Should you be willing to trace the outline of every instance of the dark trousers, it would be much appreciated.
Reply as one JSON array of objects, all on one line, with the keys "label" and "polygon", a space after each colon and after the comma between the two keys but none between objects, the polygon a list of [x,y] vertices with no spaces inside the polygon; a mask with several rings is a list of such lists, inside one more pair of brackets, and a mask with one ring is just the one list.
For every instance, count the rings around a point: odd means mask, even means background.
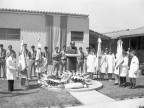
[{"label": "dark trousers", "polygon": [[130,86],[134,86],[135,88],[136,82],[136,78],[130,78]]},{"label": "dark trousers", "polygon": [[34,76],[36,76],[36,72],[35,71],[36,69],[35,64],[35,60],[31,60],[30,69],[29,77],[32,78],[32,70],[34,67]]},{"label": "dark trousers", "polygon": [[14,80],[8,80],[8,91],[13,91],[14,89]]},{"label": "dark trousers", "polygon": [[120,85],[125,86],[126,86],[126,77],[121,77],[120,75]]}]

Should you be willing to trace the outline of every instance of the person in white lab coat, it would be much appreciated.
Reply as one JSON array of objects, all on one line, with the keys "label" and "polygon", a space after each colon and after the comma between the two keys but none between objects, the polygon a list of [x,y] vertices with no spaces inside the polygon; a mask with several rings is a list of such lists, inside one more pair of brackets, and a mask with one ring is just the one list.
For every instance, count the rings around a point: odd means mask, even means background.
[{"label": "person in white lab coat", "polygon": [[102,54],[100,64],[100,76],[101,80],[104,80],[104,75],[106,74],[107,68],[107,56],[106,52],[103,52],[102,50]]},{"label": "person in white lab coat", "polygon": [[91,49],[90,53],[87,58],[87,73],[89,73],[91,78],[93,78],[93,75],[96,71],[96,54],[95,56],[94,51],[95,50]]},{"label": "person in white lab coat", "polygon": [[108,78],[110,82],[112,80],[112,76],[114,69],[114,54],[113,56],[110,50],[109,53],[107,56],[107,62],[108,74]]},{"label": "person in white lab coat", "polygon": [[130,83],[130,90],[131,88],[134,89],[136,85],[136,81],[137,75],[139,71],[139,61],[135,54],[136,52],[135,51],[131,51],[130,54],[130,55],[132,58],[130,65],[129,73]]},{"label": "person in white lab coat", "polygon": [[124,50],[123,53],[123,58],[124,56],[123,61],[119,66],[120,68],[120,85],[118,86],[122,87],[120,86],[125,87],[126,87],[126,78],[128,70],[128,55]]},{"label": "person in white lab coat", "polygon": [[17,70],[16,65],[15,52],[11,52],[10,55],[6,60],[7,73],[6,74],[8,82],[8,91],[10,92],[14,91],[14,81],[16,78],[16,74]]}]

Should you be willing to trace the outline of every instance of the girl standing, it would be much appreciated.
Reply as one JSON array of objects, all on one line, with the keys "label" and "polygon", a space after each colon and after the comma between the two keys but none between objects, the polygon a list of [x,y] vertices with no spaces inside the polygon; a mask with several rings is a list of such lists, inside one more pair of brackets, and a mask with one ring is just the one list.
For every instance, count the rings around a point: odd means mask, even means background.
[{"label": "girl standing", "polygon": [[16,65],[15,53],[13,52],[11,52],[9,57],[8,57],[6,61],[7,71],[6,76],[7,74],[8,86],[8,91],[10,92],[14,91],[14,81],[16,78],[16,74],[17,70]]},{"label": "girl standing", "polygon": [[114,57],[111,52],[110,50],[108,56],[107,54],[107,58],[108,72],[108,78],[110,82],[112,80],[112,76],[114,69]]},{"label": "girl standing", "polygon": [[101,80],[104,80],[104,75],[106,74],[107,68],[107,54],[102,51],[102,53],[100,65],[100,76]]}]

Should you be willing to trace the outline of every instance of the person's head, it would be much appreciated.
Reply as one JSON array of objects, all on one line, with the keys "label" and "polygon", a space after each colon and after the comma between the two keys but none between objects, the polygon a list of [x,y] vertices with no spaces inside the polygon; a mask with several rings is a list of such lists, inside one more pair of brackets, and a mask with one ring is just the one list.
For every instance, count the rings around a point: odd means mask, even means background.
[{"label": "person's head", "polygon": [[79,47],[79,51],[82,52],[82,47]]},{"label": "person's head", "polygon": [[31,49],[34,50],[35,48],[35,46],[31,46]]},{"label": "person's head", "polygon": [[63,46],[63,50],[65,51],[66,50],[66,46]]},{"label": "person's head", "polygon": [[105,51],[101,50],[101,54],[104,54],[104,52]]},{"label": "person's head", "polygon": [[135,56],[136,52],[137,51],[133,50],[130,52],[130,56],[133,56],[131,57]]},{"label": "person's head", "polygon": [[8,48],[10,50],[12,50],[12,45],[9,45]]},{"label": "person's head", "polygon": [[110,49],[109,53],[111,56],[112,53]]},{"label": "person's head", "polygon": [[25,49],[27,49],[27,44],[24,44]]},{"label": "person's head", "polygon": [[75,42],[73,41],[71,41],[70,44],[73,48],[75,46]]},{"label": "person's head", "polygon": [[45,57],[45,55],[42,51],[41,53],[41,56],[44,57]]},{"label": "person's head", "polygon": [[122,52],[122,53],[124,57],[127,56],[127,52],[125,51]]},{"label": "person's head", "polygon": [[44,50],[47,51],[48,49],[47,45],[46,47],[45,45]]},{"label": "person's head", "polygon": [[108,48],[105,48],[105,53],[108,54]]},{"label": "person's head", "polygon": [[90,48],[89,50],[89,47],[86,47],[86,49],[89,53]]},{"label": "person's head", "polygon": [[90,50],[90,54],[94,54],[94,49],[92,47]]},{"label": "person's head", "polygon": [[11,51],[13,52],[10,52],[10,56],[13,58],[15,58],[15,54],[16,56],[15,52]]},{"label": "person's head", "polygon": [[55,47],[55,51],[58,52],[58,47]]},{"label": "person's head", "polygon": [[0,44],[0,49],[3,49],[3,44]]}]

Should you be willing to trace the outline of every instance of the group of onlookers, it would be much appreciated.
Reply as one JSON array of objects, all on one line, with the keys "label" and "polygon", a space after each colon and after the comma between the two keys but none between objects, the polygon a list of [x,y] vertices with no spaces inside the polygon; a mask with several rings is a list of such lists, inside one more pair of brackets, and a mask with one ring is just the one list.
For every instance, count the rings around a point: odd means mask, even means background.
[{"label": "group of onlookers", "polygon": [[[71,42],[69,47],[63,46],[63,50],[59,51],[59,47],[55,47],[55,51],[53,51],[52,56],[53,70],[51,73],[49,70],[49,64],[51,64],[50,52],[49,51],[47,46],[44,47],[44,52],[41,52],[41,48],[35,49],[35,46],[31,46],[31,50],[30,52],[27,48],[27,44],[24,44],[24,48],[25,50],[24,54],[27,64],[27,68],[22,72],[21,79],[22,79],[21,84],[22,86],[26,86],[26,81],[29,77],[31,79],[34,77],[38,77],[39,79],[41,78],[41,74],[42,72],[47,73],[50,75],[56,75],[60,76],[65,72],[68,70],[71,71],[69,67],[69,69],[67,69],[68,65],[67,58],[66,54],[77,54],[78,56],[74,58],[72,58],[69,62],[71,63],[72,67],[76,68],[75,72],[79,75],[86,74],[90,74],[90,77],[93,78],[93,74],[98,73],[100,73],[100,76],[101,80],[104,80],[105,75],[108,74],[108,78],[110,82],[114,73],[115,77],[115,84],[120,84],[118,85],[124,87],[126,86],[126,82],[127,74],[130,79],[130,88],[135,88],[136,82],[137,74],[139,70],[139,61],[137,57],[135,55],[135,51],[128,52],[124,51],[123,52],[123,62],[121,63],[117,66],[116,65],[117,60],[114,54],[106,48],[104,52],[102,49],[102,54],[97,57],[97,56],[94,49],[90,47],[87,47],[85,52],[83,52],[83,48],[79,46],[79,50],[78,52],[76,45],[75,47],[75,42]],[[8,46],[8,50],[7,51],[4,49],[2,44],[0,44],[0,78],[1,76],[1,67],[3,71],[3,78],[7,78],[9,87],[9,91],[13,91],[13,87],[14,79],[15,81],[17,75],[15,74],[19,71],[18,66],[16,66],[16,54],[11,45]],[[41,59],[40,61],[36,60],[38,52],[39,50],[40,52]],[[32,75],[33,72],[33,77]]]}]

